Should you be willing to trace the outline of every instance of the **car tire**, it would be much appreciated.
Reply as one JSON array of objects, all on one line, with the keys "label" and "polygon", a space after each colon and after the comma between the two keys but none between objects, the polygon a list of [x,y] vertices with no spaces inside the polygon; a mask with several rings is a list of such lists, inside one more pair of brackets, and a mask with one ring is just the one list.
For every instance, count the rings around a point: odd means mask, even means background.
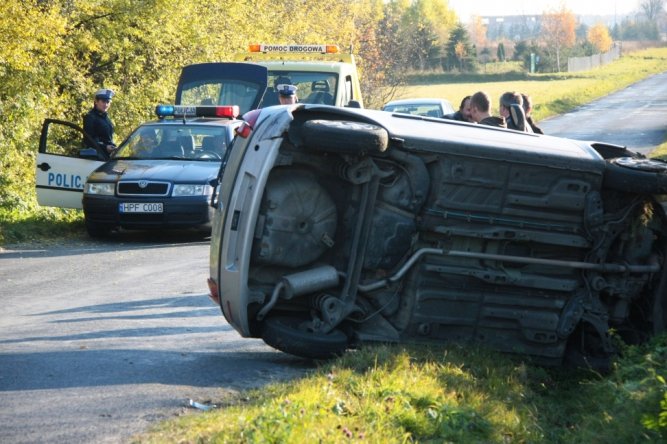
[{"label": "car tire", "polygon": [[86,230],[90,237],[95,238],[104,238],[109,236],[113,228],[113,226],[106,224],[101,224],[92,222],[88,220],[85,220],[85,226]]},{"label": "car tire", "polygon": [[337,152],[351,154],[362,154],[372,152],[385,152],[388,146],[388,132],[384,128],[372,124],[348,121],[326,120],[311,120],[304,123],[302,131],[302,137],[304,145],[313,149],[330,152]]},{"label": "car tire", "polygon": [[302,327],[303,321],[297,317],[289,316],[270,316],[263,322],[261,336],[264,342],[271,347],[296,356],[313,359],[327,359],[342,355],[348,346],[348,338],[342,331],[335,329],[328,333],[314,332]]},{"label": "car tire", "polygon": [[667,162],[660,161],[653,159],[626,157],[620,157],[607,160],[604,174],[603,185],[606,188],[623,191],[645,194],[662,194],[667,193]]}]

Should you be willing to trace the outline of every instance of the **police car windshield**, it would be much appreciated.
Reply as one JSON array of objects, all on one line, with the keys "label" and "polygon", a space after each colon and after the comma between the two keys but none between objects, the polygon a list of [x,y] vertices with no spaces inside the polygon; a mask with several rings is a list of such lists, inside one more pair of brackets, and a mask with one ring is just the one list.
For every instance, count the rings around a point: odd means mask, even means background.
[{"label": "police car windshield", "polygon": [[224,155],[231,141],[230,129],[225,126],[208,125],[155,124],[151,125],[144,125],[135,130],[121,146],[114,156],[115,159],[175,159],[198,160],[220,160]]},{"label": "police car windshield", "polygon": [[278,104],[277,92],[275,88],[280,84],[287,84],[296,86],[298,99],[300,103],[307,103],[333,105],[335,103],[338,80],[338,74],[327,72],[287,71],[281,71],[271,70],[269,73],[269,85],[273,85],[265,96],[262,106],[264,107]]}]

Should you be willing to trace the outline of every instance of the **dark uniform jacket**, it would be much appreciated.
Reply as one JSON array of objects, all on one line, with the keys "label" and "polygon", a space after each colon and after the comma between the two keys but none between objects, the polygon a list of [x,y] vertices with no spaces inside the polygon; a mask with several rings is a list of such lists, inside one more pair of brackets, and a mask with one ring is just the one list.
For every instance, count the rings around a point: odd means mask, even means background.
[{"label": "dark uniform jacket", "polygon": [[479,124],[484,125],[492,126],[496,127],[507,128],[507,126],[506,122],[504,118],[499,116],[490,116],[480,121]]},{"label": "dark uniform jacket", "polygon": [[107,113],[99,111],[93,107],[84,117],[83,122],[84,123],[83,128],[85,132],[93,138],[97,143],[99,148],[106,148],[106,145],[115,145],[113,142],[113,136],[114,130],[113,125]]}]

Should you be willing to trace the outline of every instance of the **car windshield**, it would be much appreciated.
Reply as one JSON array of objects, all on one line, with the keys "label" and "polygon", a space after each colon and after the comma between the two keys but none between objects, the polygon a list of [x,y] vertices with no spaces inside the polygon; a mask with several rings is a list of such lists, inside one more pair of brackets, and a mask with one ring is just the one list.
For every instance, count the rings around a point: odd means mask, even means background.
[{"label": "car windshield", "polygon": [[430,117],[443,117],[443,111],[439,103],[427,104],[405,103],[403,104],[386,105],[383,110],[385,111],[398,113],[411,114]]},{"label": "car windshield", "polygon": [[122,158],[151,159],[165,159],[220,160],[224,155],[231,141],[229,135],[227,127],[222,125],[193,125],[154,124],[150,125],[143,125],[133,132],[113,156],[115,159]]},{"label": "car windshield", "polygon": [[296,86],[298,99],[300,103],[306,103],[334,105],[336,96],[338,77],[336,73],[325,72],[291,71],[269,71],[269,88],[263,102],[263,107],[279,104],[276,87],[282,84],[290,84]]}]

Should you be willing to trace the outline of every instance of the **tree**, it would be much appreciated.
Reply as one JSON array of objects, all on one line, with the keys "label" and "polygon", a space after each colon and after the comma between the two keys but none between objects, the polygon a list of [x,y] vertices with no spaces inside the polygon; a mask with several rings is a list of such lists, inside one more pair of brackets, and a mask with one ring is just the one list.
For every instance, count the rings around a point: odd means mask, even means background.
[{"label": "tree", "polygon": [[473,45],[478,48],[482,48],[486,46],[486,41],[487,27],[482,21],[481,17],[477,15],[471,16],[471,21],[469,27],[469,31]]},{"label": "tree", "polygon": [[450,35],[449,41],[446,46],[446,52],[445,69],[450,70],[457,68],[462,71],[475,71],[477,67],[476,58],[476,52],[470,41],[469,35],[463,24],[459,23]]},{"label": "tree", "polygon": [[601,23],[598,23],[590,28],[588,32],[587,39],[595,48],[599,52],[605,52],[609,50],[612,46],[613,42],[608,29],[607,26]]},{"label": "tree", "polygon": [[560,55],[563,49],[570,48],[575,44],[576,39],[575,30],[576,22],[574,14],[569,10],[565,8],[564,4],[561,4],[560,9],[543,13],[542,20],[542,38],[546,48],[550,49],[555,52],[556,58],[556,71],[560,72]]},{"label": "tree", "polygon": [[498,61],[502,61],[503,63],[506,59],[506,56],[504,44],[501,41],[498,45],[497,51],[497,55]]},{"label": "tree", "polygon": [[642,10],[646,16],[648,21],[653,22],[658,18],[659,14],[663,11],[664,7],[664,0],[645,0],[641,2],[640,6]]},{"label": "tree", "polygon": [[409,35],[409,39],[416,44],[415,50],[412,54],[413,66],[419,69],[423,69],[441,63],[441,50],[448,38],[450,32],[456,23],[456,16],[454,12],[447,8],[447,3],[440,0],[412,0],[405,12],[402,23],[403,28]]}]

